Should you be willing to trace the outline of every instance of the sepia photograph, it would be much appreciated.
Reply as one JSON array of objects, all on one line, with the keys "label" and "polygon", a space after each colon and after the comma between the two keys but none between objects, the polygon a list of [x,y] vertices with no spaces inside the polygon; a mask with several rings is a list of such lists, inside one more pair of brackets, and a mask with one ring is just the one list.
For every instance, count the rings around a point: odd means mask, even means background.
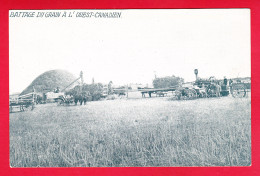
[{"label": "sepia photograph", "polygon": [[9,133],[10,167],[15,168],[42,167],[172,167],[205,166],[209,167],[220,166],[251,166],[251,54],[250,9],[130,9],[104,10],[9,10]]}]

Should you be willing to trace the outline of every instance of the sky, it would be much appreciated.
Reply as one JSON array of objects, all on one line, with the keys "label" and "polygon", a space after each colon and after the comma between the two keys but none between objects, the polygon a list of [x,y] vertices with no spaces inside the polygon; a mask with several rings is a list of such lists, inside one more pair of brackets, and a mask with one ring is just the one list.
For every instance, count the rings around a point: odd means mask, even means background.
[{"label": "sky", "polygon": [[[35,78],[46,71],[56,69],[64,69],[78,77],[82,69],[84,76],[84,82],[91,83],[93,77],[96,82],[107,83],[112,80],[115,85],[122,85],[133,83],[151,84],[155,74],[159,77],[175,75],[183,78],[187,82],[195,80],[194,69],[199,69],[199,77],[206,78],[212,76],[221,79],[225,76],[230,78],[251,76],[250,19],[250,9],[179,9],[172,10],[168,9],[162,10],[156,10],[73,10],[77,12],[121,12],[121,18],[77,18],[76,16],[63,18],[9,17],[9,53],[10,93],[23,91]],[[53,12],[55,11],[32,11],[36,12]],[[9,11],[13,12],[24,12],[22,11]]]}]

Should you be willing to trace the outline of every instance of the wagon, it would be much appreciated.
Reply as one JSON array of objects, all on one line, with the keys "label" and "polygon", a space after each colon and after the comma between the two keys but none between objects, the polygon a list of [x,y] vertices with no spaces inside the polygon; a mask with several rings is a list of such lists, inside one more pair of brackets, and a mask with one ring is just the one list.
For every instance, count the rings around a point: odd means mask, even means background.
[{"label": "wagon", "polygon": [[239,83],[232,83],[230,86],[230,91],[233,97],[235,98],[239,98],[246,97],[247,93],[247,89],[245,83],[237,82]]},{"label": "wagon", "polygon": [[193,84],[187,85],[182,85],[177,88],[176,87],[175,93],[176,99],[180,100],[181,99],[186,99],[205,98],[214,97],[227,96],[230,94],[235,98],[244,97],[247,95],[247,87],[245,83],[237,82],[238,83],[233,83],[230,85],[221,84],[221,82],[216,82],[204,81],[202,87],[202,81],[198,82],[198,81]]},{"label": "wagon", "polygon": [[16,100],[9,100],[9,112],[11,113],[18,109],[18,111],[22,112],[29,109],[33,110],[35,107],[35,105],[37,101],[37,95],[33,92],[31,93],[27,93],[29,94],[18,96],[20,97]]}]

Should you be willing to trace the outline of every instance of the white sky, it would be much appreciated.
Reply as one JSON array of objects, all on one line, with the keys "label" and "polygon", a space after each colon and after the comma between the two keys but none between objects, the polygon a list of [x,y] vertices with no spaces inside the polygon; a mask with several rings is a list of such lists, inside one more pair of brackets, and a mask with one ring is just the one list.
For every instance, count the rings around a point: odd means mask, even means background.
[{"label": "white sky", "polygon": [[100,19],[96,18],[9,18],[10,52],[9,65],[10,75],[10,92],[20,92],[24,89],[38,76],[44,72],[53,69],[65,69],[78,77],[81,69],[84,73],[84,81],[90,84],[93,76],[96,82],[108,83],[111,79],[114,84],[140,83],[151,84],[155,71],[158,77],[174,75],[183,77],[187,81],[195,80],[194,71],[195,67],[199,69],[199,76],[205,78],[212,76],[219,78],[226,76],[229,78],[251,76],[250,47],[250,9],[200,9],[187,10],[115,10],[122,13],[121,18]]}]

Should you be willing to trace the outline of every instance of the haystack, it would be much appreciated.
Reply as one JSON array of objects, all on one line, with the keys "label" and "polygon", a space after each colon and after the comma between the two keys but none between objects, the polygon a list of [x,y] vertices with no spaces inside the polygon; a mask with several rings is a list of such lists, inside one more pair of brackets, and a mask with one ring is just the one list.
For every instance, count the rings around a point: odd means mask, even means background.
[{"label": "haystack", "polygon": [[33,82],[19,95],[23,95],[32,92],[34,86],[35,92],[40,93],[45,93],[51,91],[52,91],[58,87],[59,87],[61,91],[63,89],[76,79],[76,77],[72,74],[67,71],[63,70],[52,70],[45,72],[37,77],[37,78],[33,80]]}]

